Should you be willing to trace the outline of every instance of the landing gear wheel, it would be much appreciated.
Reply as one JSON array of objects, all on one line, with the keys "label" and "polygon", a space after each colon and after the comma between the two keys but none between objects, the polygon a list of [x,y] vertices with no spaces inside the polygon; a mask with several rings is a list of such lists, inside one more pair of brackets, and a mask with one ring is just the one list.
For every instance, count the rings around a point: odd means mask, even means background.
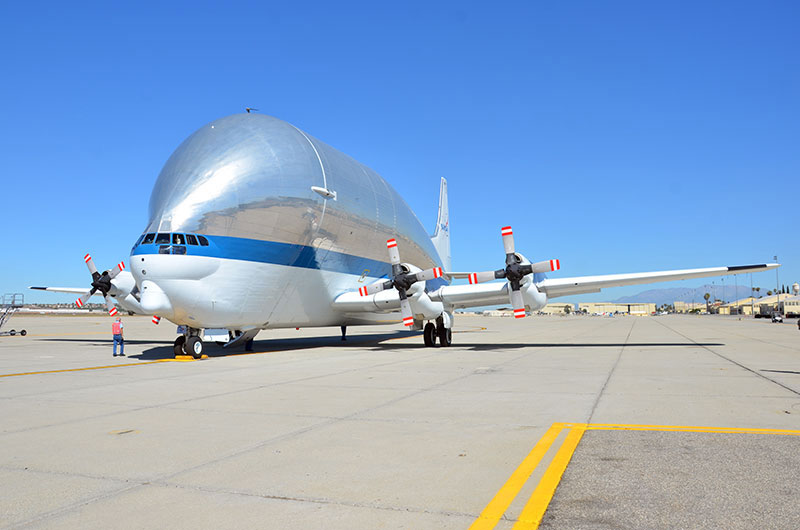
[{"label": "landing gear wheel", "polygon": [[24,330],[21,330],[20,334],[21,336],[25,336],[27,333],[27,331],[23,329]]},{"label": "landing gear wheel", "polygon": [[13,329],[11,330],[9,331],[11,332],[9,332],[11,336],[15,336],[16,335],[16,331]]},{"label": "landing gear wheel", "polygon": [[435,346],[437,332],[435,324],[428,322],[424,327],[423,333],[425,346],[427,347],[431,347]]},{"label": "landing gear wheel", "polygon": [[196,359],[201,359],[203,352],[203,343],[201,339],[197,336],[193,336],[188,339],[186,346],[186,351]]},{"label": "landing gear wheel", "polygon": [[186,337],[183,335],[178,336],[174,342],[173,350],[176,357],[184,354],[184,345],[186,341]]},{"label": "landing gear wheel", "polygon": [[452,332],[450,328],[446,328],[443,326],[441,326],[436,329],[439,339],[440,345],[443,347],[447,347],[451,345],[452,341]]}]

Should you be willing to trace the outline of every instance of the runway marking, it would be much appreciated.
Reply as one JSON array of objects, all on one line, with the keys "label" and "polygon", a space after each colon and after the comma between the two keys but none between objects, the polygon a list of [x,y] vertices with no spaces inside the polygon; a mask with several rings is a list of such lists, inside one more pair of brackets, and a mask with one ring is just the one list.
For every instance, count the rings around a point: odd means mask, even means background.
[{"label": "runway marking", "polygon": [[138,366],[166,362],[175,362],[175,359],[159,359],[159,360],[136,362],[138,363],[129,363],[113,365],[108,365],[65,369],[29,372],[6,374],[0,374],[0,378],[9,377],[46,374],[83,371],[107,369],[123,367]]},{"label": "runway marking", "polygon": [[488,530],[494,528],[524,485],[550,448],[553,443],[564,428],[564,424],[554,423],[540,439],[528,455],[481,513],[477,520],[472,524],[469,530]]},{"label": "runway marking", "polygon": [[556,489],[585,430],[585,425],[573,425],[564,441],[521,513],[517,522],[511,530],[524,530],[537,528],[555,493]]},{"label": "runway marking", "polygon": [[[791,436],[800,436],[800,430],[695,426],[679,426],[659,425],[584,423],[553,423],[546,433],[541,437],[532,450],[481,513],[472,525],[469,530],[492,530],[504,515],[525,484],[552,447],[556,448],[556,453],[515,522],[512,530],[537,530],[566,469],[584,433],[589,430],[620,431],[683,432],[730,434],[761,434]],[[561,444],[553,444],[563,430],[568,432]]]}]

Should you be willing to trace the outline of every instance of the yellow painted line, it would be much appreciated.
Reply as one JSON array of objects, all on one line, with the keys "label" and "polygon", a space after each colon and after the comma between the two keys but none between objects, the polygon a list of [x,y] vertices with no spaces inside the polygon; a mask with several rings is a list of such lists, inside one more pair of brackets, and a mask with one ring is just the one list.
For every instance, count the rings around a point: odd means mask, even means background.
[{"label": "yellow painted line", "polygon": [[618,430],[641,431],[678,432],[724,433],[761,434],[800,436],[800,430],[771,429],[755,428],[740,428],[718,427],[694,426],[643,425],[630,424],[590,424],[586,425],[586,430]]},{"label": "yellow painted line", "polygon": [[561,423],[554,423],[541,438],[515,471],[481,513],[476,521],[471,525],[470,530],[488,530],[493,528],[498,522],[529,478],[560,433],[565,425]]},{"label": "yellow painted line", "polygon": [[160,360],[137,362],[139,363],[129,363],[113,365],[108,365],[88,367],[67,369],[29,372],[6,374],[0,374],[0,378],[9,377],[46,374],[83,371],[106,369],[135,366],[167,362],[175,362],[175,359],[158,359]]},{"label": "yellow painted line", "polygon": [[570,430],[566,438],[525,506],[512,530],[533,530],[537,528],[552,498],[564,472],[585,430],[585,425],[574,424]]}]

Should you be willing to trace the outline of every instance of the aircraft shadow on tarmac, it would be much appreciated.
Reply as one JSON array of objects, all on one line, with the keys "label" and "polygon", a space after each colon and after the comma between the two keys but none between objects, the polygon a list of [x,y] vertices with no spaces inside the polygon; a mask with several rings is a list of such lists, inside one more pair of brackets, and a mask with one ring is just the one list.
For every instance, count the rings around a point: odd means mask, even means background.
[{"label": "aircraft shadow on tarmac", "polygon": [[[482,351],[503,350],[525,348],[595,348],[648,347],[683,347],[726,346],[722,343],[700,343],[690,342],[684,343],[664,342],[642,343],[537,343],[533,342],[519,343],[511,343],[501,342],[493,344],[477,343],[463,343],[454,341],[452,348],[467,349],[473,351]],[[408,349],[417,345],[409,345],[381,344],[372,349]],[[419,347],[425,346],[419,343]]]},{"label": "aircraft shadow on tarmac", "polygon": [[[339,336],[285,338],[254,341],[253,353],[293,351],[323,347],[340,347],[344,348],[357,346],[374,351],[385,351],[427,348],[421,341],[395,343],[386,341],[416,337],[421,339],[421,333],[396,332],[389,333],[359,334],[350,336],[346,341],[341,341]],[[608,348],[635,347],[698,347],[725,346],[722,343],[669,342],[605,343],[537,343],[533,342],[488,344],[484,343],[466,343],[454,342],[453,348],[466,349],[473,351],[486,351],[528,348]],[[172,343],[167,341],[127,340],[124,343],[128,346],[145,345],[154,345],[138,354],[129,353],[128,358],[142,360],[154,360],[174,358]],[[240,346],[230,350],[223,349],[221,345],[212,344],[207,344],[204,353],[210,358],[217,358],[249,353]],[[57,342],[82,342],[88,345],[111,347],[111,340],[65,338],[61,339],[42,339]],[[447,349],[441,348],[443,352]]]},{"label": "aircraft shadow on tarmac", "polygon": [[789,374],[793,374],[800,375],[800,371],[780,370],[761,369],[762,372],[778,373]]}]

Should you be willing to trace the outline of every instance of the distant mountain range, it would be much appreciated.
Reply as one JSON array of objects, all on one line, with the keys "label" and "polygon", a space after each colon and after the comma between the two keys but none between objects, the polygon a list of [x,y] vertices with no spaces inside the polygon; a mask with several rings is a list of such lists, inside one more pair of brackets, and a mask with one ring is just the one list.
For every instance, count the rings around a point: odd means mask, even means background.
[{"label": "distant mountain range", "polygon": [[[622,297],[611,302],[618,303],[630,303],[645,302],[654,303],[658,306],[665,304],[672,304],[676,301],[702,303],[704,294],[707,293],[711,294],[710,303],[716,299],[730,302],[750,296],[750,286],[740,285],[736,287],[732,285],[705,285],[695,288],[678,288],[656,289],[647,290],[634,295]],[[767,289],[762,288],[760,295],[765,298]]]}]

